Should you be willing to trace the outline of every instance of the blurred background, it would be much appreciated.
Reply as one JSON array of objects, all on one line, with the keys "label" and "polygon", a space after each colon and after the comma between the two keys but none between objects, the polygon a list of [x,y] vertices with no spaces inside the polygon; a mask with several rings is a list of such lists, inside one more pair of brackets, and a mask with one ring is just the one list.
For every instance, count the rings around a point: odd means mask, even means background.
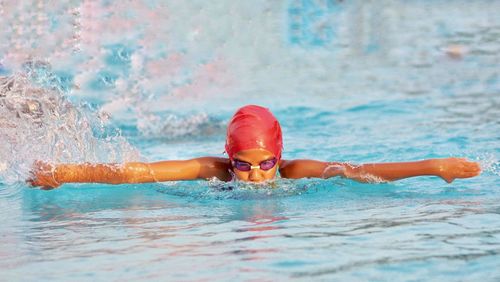
[{"label": "blurred background", "polygon": [[[299,0],[269,1],[107,1],[56,1],[51,3],[41,1],[0,1],[0,74],[5,75],[18,71],[25,62],[34,60],[49,63],[54,76],[51,81],[65,91],[73,102],[86,101],[95,104],[99,110],[110,114],[116,120],[129,122],[145,132],[155,130],[146,125],[158,112],[171,111],[182,113],[232,112],[240,104],[259,103],[275,108],[298,105],[341,109],[353,101],[377,99],[401,92],[432,97],[441,93],[449,95],[463,91],[479,91],[497,96],[500,83],[499,74],[500,19],[497,12],[500,7],[499,1],[403,1],[393,0],[371,1]],[[338,99],[347,96],[353,99]]]}]

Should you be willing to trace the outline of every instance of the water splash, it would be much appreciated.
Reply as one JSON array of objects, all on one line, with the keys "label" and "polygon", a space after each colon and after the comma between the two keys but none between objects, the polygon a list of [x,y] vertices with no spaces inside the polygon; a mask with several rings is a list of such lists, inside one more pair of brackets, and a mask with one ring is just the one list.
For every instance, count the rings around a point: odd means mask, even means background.
[{"label": "water splash", "polygon": [[480,164],[483,171],[483,172],[487,172],[493,174],[497,176],[500,176],[500,162],[496,156],[492,154],[483,154],[476,158],[476,159]]},{"label": "water splash", "polygon": [[[19,71],[28,59],[42,58],[48,62],[59,72],[65,72],[79,89],[72,94],[72,100],[91,101],[102,106],[102,111],[113,115],[114,119],[126,124],[132,116],[134,124],[144,135],[165,138],[189,135],[200,126],[202,134],[206,129],[206,118],[196,113],[183,123],[183,116],[173,116],[171,128],[168,124],[157,126],[145,125],[152,119],[158,119],[161,111],[181,111],[180,98],[184,100],[184,109],[193,109],[193,103],[200,102],[198,109],[207,104],[200,98],[221,93],[227,88],[231,77],[228,72],[228,63],[217,50],[221,40],[220,36],[213,37],[214,30],[203,27],[213,16],[200,8],[200,15],[195,16],[191,9],[201,5],[193,3],[187,6],[166,2],[137,1],[124,3],[117,1],[76,1],[47,4],[38,0],[31,3],[8,3],[0,0],[0,25],[8,28],[0,29],[0,73]],[[181,18],[200,18],[200,21],[176,23],[175,18],[181,14],[190,16]],[[192,128],[183,131],[178,128]],[[199,40],[199,35],[207,40]]]},{"label": "water splash", "polygon": [[31,167],[36,160],[58,163],[79,162],[119,162],[135,160],[139,159],[139,153],[121,136],[119,131],[111,130],[105,119],[85,106],[76,106],[66,99],[62,92],[60,81],[55,80],[49,64],[41,62],[31,62],[25,65],[25,72],[20,72],[10,76],[0,76],[0,144],[0,182],[13,183],[24,180],[28,177]]},{"label": "water splash", "polygon": [[243,201],[247,200],[272,199],[300,195],[323,188],[327,187],[325,181],[314,179],[308,179],[296,180],[279,178],[268,182],[258,184],[238,181],[224,182],[214,178],[206,182],[183,182],[185,183],[176,182],[164,184],[158,188],[158,192],[183,197],[189,197],[198,200],[225,200],[229,199]]},{"label": "water splash", "polygon": [[160,115],[152,113],[141,113],[137,122],[137,127],[144,137],[149,138],[156,138],[177,139],[183,137],[211,136],[217,134],[223,134],[225,127],[225,123],[222,121],[203,113],[196,114],[186,117],[182,117],[173,113],[170,114]]}]

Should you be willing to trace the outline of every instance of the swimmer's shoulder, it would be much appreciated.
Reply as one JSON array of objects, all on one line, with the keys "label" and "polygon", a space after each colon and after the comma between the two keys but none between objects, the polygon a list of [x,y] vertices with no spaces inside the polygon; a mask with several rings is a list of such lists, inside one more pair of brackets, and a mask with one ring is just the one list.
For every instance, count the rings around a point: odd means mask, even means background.
[{"label": "swimmer's shoulder", "polygon": [[200,158],[194,159],[199,163],[200,167],[200,176],[207,179],[215,177],[223,181],[229,181],[232,179],[231,168],[231,164],[229,158],[215,157],[202,157]]}]

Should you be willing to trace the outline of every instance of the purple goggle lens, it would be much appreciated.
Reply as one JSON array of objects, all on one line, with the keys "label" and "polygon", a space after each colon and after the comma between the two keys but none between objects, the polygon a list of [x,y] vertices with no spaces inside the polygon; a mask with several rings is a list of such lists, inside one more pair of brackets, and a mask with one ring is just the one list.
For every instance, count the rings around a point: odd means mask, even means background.
[{"label": "purple goggle lens", "polygon": [[262,161],[258,166],[252,166],[250,163],[242,161],[235,159],[233,162],[233,167],[239,170],[240,171],[249,171],[253,168],[258,168],[258,167],[262,170],[266,171],[271,169],[275,166],[277,162],[277,158],[273,158],[271,159]]}]

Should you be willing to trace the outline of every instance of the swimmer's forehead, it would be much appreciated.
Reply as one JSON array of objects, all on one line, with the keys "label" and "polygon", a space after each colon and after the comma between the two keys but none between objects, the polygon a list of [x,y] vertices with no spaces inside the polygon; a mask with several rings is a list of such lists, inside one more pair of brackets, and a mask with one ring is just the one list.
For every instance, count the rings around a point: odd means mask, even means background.
[{"label": "swimmer's forehead", "polygon": [[240,151],[234,154],[234,158],[239,160],[248,162],[252,163],[256,163],[276,157],[273,153],[265,149],[259,148],[255,149],[249,149]]}]

